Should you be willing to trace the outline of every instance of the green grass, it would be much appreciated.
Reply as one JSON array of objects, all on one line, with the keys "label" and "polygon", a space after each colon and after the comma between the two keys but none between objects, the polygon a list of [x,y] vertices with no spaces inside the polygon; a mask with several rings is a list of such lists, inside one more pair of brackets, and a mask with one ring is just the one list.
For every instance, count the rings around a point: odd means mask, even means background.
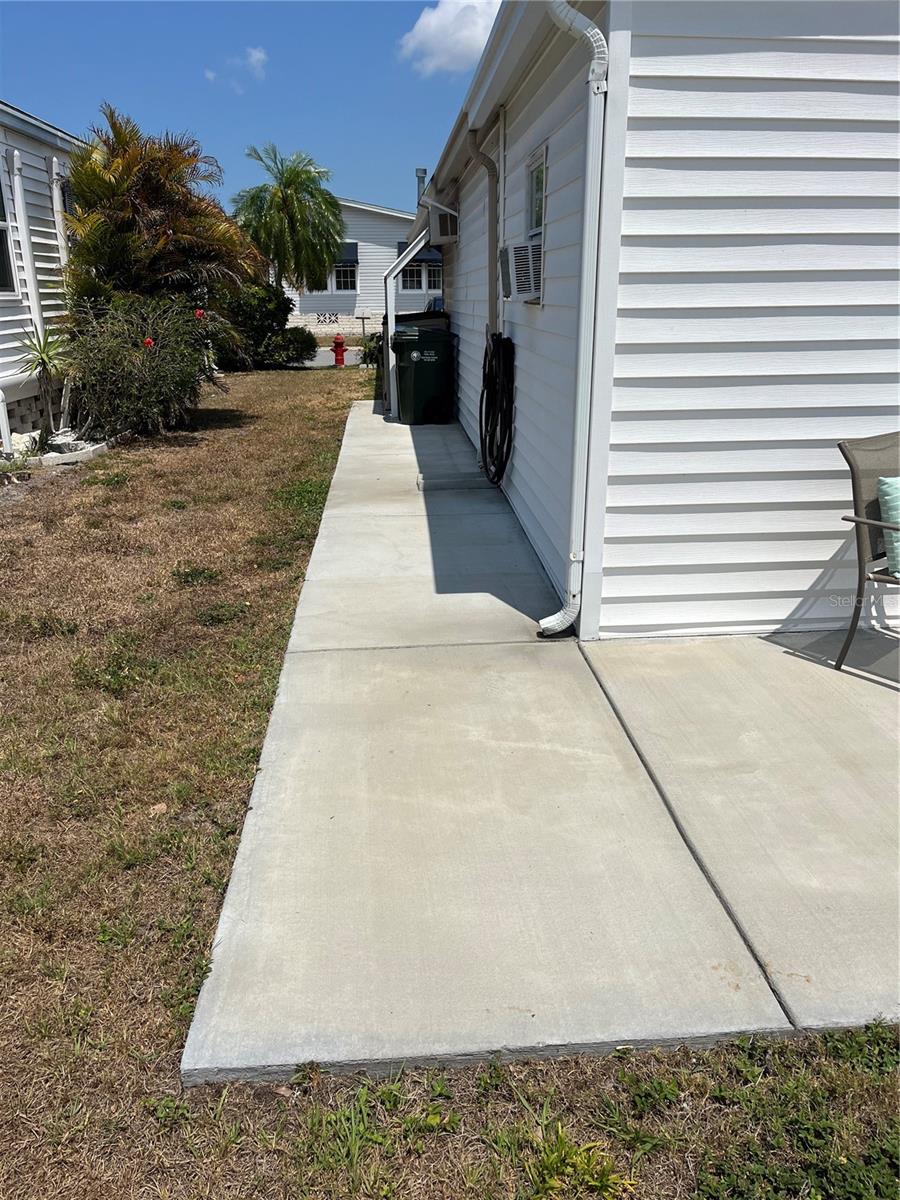
[{"label": "green grass", "polygon": [[178,587],[185,588],[196,587],[216,582],[221,578],[221,571],[187,560],[177,564],[171,571],[172,578]]}]

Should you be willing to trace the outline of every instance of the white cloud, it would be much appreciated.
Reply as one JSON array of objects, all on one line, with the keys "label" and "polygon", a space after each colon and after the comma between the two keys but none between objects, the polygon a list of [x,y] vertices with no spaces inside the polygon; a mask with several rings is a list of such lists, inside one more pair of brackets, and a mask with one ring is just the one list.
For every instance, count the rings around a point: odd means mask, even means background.
[{"label": "white cloud", "polygon": [[248,71],[258,79],[261,80],[265,78],[266,67],[268,60],[268,55],[265,49],[261,47],[247,47],[245,54],[245,65]]},{"label": "white cloud", "polygon": [[400,40],[400,56],[411,60],[415,69],[425,77],[440,71],[457,72],[469,70],[477,63],[486,42],[501,0],[437,0],[436,6],[424,8],[413,26]]},{"label": "white cloud", "polygon": [[217,77],[217,72],[209,68],[205,68],[203,73],[206,80],[210,82],[214,82]]}]

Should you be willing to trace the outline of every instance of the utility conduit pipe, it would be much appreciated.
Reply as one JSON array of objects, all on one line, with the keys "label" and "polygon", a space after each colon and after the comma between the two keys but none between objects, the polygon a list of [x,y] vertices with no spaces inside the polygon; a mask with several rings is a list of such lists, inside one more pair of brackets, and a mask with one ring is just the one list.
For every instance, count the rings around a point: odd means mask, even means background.
[{"label": "utility conduit pipe", "polygon": [[484,167],[487,173],[488,192],[487,211],[487,271],[488,293],[488,335],[498,330],[498,286],[497,282],[498,264],[497,239],[498,217],[498,169],[494,160],[479,147],[477,131],[470,129],[467,134],[467,146],[474,160]]},{"label": "utility conduit pipe", "polygon": [[606,40],[598,27],[564,0],[546,0],[549,14],[557,25],[566,32],[585,41],[591,52],[587,83],[588,87],[582,246],[577,337],[573,458],[570,509],[570,530],[565,604],[558,612],[540,621],[539,636],[548,636],[564,631],[574,623],[581,608],[591,403],[601,195],[601,172],[608,51]]}]

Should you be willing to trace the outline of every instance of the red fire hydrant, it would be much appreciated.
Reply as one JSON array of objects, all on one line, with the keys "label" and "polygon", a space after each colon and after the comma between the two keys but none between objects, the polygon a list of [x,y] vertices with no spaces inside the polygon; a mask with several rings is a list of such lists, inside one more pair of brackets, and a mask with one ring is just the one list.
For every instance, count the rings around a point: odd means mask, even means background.
[{"label": "red fire hydrant", "polygon": [[332,350],[335,358],[335,367],[344,367],[345,363],[344,359],[345,353],[345,342],[342,334],[338,334],[334,337]]}]

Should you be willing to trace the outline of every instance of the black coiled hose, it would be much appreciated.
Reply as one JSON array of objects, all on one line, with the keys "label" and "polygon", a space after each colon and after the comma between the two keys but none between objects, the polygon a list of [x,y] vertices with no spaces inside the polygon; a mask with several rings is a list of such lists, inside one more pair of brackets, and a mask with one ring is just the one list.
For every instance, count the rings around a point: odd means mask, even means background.
[{"label": "black coiled hose", "polygon": [[503,478],[512,450],[514,410],[514,345],[511,339],[500,334],[488,333],[484,352],[482,387],[479,405],[480,443],[481,459],[486,476],[492,484],[499,486]]}]

